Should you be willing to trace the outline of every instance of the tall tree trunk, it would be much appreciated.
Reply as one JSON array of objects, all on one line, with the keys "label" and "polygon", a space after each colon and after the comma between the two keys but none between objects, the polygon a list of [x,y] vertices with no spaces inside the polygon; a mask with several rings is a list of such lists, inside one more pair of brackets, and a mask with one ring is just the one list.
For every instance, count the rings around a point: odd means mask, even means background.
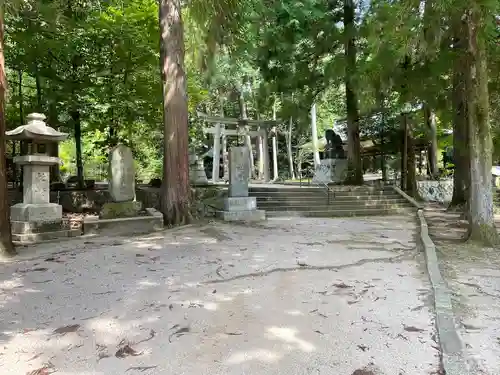
[{"label": "tall tree trunk", "polygon": [[468,60],[466,78],[468,137],[470,149],[470,174],[471,178],[469,207],[470,213],[470,225],[469,238],[490,245],[498,244],[498,234],[494,221],[491,167],[492,169],[492,139],[489,124],[489,100],[485,37],[483,33],[486,27],[484,11],[477,0],[471,0],[467,14],[467,38]]},{"label": "tall tree trunk", "polygon": [[12,242],[10,219],[10,209],[8,193],[7,178],[6,149],[6,142],[5,133],[6,129],[5,114],[5,100],[7,85],[4,57],[4,47],[3,49],[4,33],[3,7],[0,7],[0,254],[6,256],[11,256],[16,254],[16,252]]},{"label": "tall tree trunk", "polygon": [[[250,168],[251,166],[250,174],[251,178],[255,178],[255,163],[253,153],[253,149],[252,144],[251,137],[249,134],[250,129],[248,125],[246,125],[245,128],[245,145],[249,148]],[[244,121],[248,119],[246,102],[242,92],[240,92],[239,99],[240,113],[241,117]]]},{"label": "tall tree trunk", "polygon": [[380,160],[382,176],[382,181],[387,182],[387,172],[385,156],[385,131],[386,113],[384,95],[379,81],[376,83],[375,88],[377,95],[377,105],[379,109],[381,116],[380,141]]},{"label": "tall tree trunk", "polygon": [[84,173],[82,151],[82,143],[81,120],[81,116],[79,110],[73,110],[71,113],[72,121],[73,121],[76,152],[76,160],[77,172],[78,184],[79,188],[84,188]]},{"label": "tall tree trunk", "polygon": [[[277,155],[278,151],[277,138],[278,135],[276,126],[273,126],[272,131],[272,146],[273,168],[273,181],[277,180],[278,178],[279,171],[278,164],[278,159]],[[276,97],[273,104],[273,119],[275,122],[277,117],[276,102]]]},{"label": "tall tree trunk", "polygon": [[401,113],[401,132],[402,136],[401,159],[401,188],[404,192],[407,190],[408,174],[408,121],[406,113]]},{"label": "tall tree trunk", "polygon": [[449,209],[457,207],[466,208],[467,196],[467,188],[470,184],[469,167],[467,117],[467,113],[465,91],[465,84],[464,67],[467,62],[464,59],[466,52],[464,48],[464,38],[463,34],[466,30],[462,26],[462,21],[459,17],[453,24],[454,32],[454,45],[455,55],[453,67],[453,90],[452,94],[453,108],[453,135],[454,177],[453,194]]},{"label": "tall tree trunk", "polygon": [[428,133],[429,146],[428,147],[428,162],[430,173],[432,178],[437,178],[439,173],[437,163],[438,146],[437,139],[437,130],[435,113],[433,112],[431,108],[428,104],[424,104],[423,108],[425,121]]},{"label": "tall tree trunk", "polygon": [[[229,168],[228,161],[229,163],[228,156],[227,141],[227,137],[225,134],[226,125],[223,125],[223,128],[224,134],[222,137],[222,148],[223,170],[223,177],[225,181],[229,180]],[[220,116],[223,117],[225,116],[224,111],[224,101],[222,97],[221,96],[220,103]]]},{"label": "tall tree trunk", "polygon": [[415,153],[413,133],[413,129],[411,121],[406,114],[405,118],[407,131],[406,132],[407,142],[406,140],[407,152],[407,161],[406,168],[407,172],[406,187],[406,192],[415,199],[418,195],[417,189],[416,172],[416,158]]},{"label": "tall tree trunk", "polygon": [[19,106],[19,125],[24,125],[24,106],[23,85],[23,74],[22,70],[18,70],[18,86]]},{"label": "tall tree trunk", "polygon": [[181,0],[161,0],[159,4],[160,44],[160,61],[163,86],[164,153],[163,172],[164,176],[161,194],[161,206],[164,217],[165,225],[178,225],[187,223],[191,221],[190,203],[191,197],[191,191],[189,183],[188,141],[188,111],[186,87],[186,78],[184,68],[184,59],[185,53],[181,4]]},{"label": "tall tree trunk", "polygon": [[315,170],[320,164],[320,160],[318,142],[317,127],[317,123],[316,118],[317,120],[316,111],[316,102],[312,104],[310,114],[311,112],[311,132],[312,138],[313,156]]},{"label": "tall tree trunk", "polygon": [[293,120],[291,116],[289,120],[289,125],[286,138],[287,144],[287,152],[289,168],[289,172],[292,179],[296,179],[294,168],[293,158],[292,143],[292,132]]},{"label": "tall tree trunk", "polygon": [[358,104],[355,84],[356,70],[356,48],[355,44],[356,36],[355,13],[355,7],[354,0],[344,0],[344,37],[346,62],[345,79],[348,137],[348,170],[347,183],[352,184],[359,185],[363,183],[363,175],[361,153],[359,129],[359,121]]},{"label": "tall tree trunk", "polygon": [[42,99],[42,90],[40,78],[39,69],[38,65],[36,65],[35,68],[35,78],[37,97],[37,111],[41,113],[43,112]]},{"label": "tall tree trunk", "polygon": [[[439,171],[438,172],[437,161],[438,147],[436,121],[435,114],[431,105],[427,100],[423,106],[424,116],[427,129],[427,138],[429,143],[428,148],[428,160],[430,173],[432,178],[437,178]],[[425,0],[424,13],[424,37],[426,46],[425,50],[424,63],[428,68],[434,57],[434,51],[436,47],[437,35],[436,36],[437,27],[434,23],[436,19],[436,13],[434,3],[435,0]]]},{"label": "tall tree trunk", "polygon": [[[59,124],[57,114],[57,109],[56,100],[54,99],[55,93],[54,89],[51,87],[51,94],[52,99],[48,102],[48,124],[54,128],[59,129]],[[50,181],[61,181],[60,172],[60,166],[61,165],[57,164],[50,167]],[[59,157],[59,143],[53,143],[52,148],[50,155],[55,157]]]}]

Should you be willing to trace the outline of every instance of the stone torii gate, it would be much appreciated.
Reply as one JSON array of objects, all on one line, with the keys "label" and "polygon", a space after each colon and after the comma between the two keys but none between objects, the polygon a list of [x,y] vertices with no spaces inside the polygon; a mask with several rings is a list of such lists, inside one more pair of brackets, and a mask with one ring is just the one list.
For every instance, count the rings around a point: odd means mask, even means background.
[{"label": "stone torii gate", "polygon": [[[217,182],[219,178],[219,165],[221,149],[224,163],[227,167],[227,136],[259,137],[259,168],[263,173],[263,178],[265,182],[270,182],[270,166],[268,148],[268,136],[270,128],[275,129],[278,120],[253,120],[211,116],[198,112],[199,117],[209,124],[214,124],[214,126],[204,128],[204,133],[209,134],[213,134],[214,138],[213,151],[213,171],[212,176],[213,182]],[[275,138],[276,134],[273,130],[273,161],[277,161],[277,150]],[[224,172],[225,179],[228,173],[225,167]],[[250,130],[251,127],[258,129]],[[275,180],[278,176],[273,176]],[[275,166],[274,171],[278,170]]]}]

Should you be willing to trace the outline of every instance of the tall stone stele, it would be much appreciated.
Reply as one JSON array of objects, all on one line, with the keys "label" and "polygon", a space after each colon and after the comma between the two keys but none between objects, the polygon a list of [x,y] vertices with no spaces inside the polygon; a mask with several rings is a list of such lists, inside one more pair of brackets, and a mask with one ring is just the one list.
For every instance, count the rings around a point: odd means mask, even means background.
[{"label": "tall stone stele", "polygon": [[130,148],[122,144],[119,144],[111,150],[109,157],[109,169],[108,174],[109,184],[108,188],[111,200],[103,205],[100,215],[102,219],[109,219],[129,217],[133,217],[137,215],[142,208],[141,202],[136,201],[135,186],[135,169],[132,151]]},{"label": "tall stone stele", "polygon": [[59,157],[48,156],[48,150],[51,143],[58,143],[66,139],[68,134],[59,132],[46,124],[44,114],[33,113],[27,116],[27,124],[20,126],[13,130],[6,132],[7,140],[24,141],[27,145],[25,154],[14,158],[14,162],[23,167],[23,202],[11,206],[11,219],[13,239],[19,242],[36,242],[54,238],[75,235],[74,232],[64,227],[62,221],[62,205],[50,202],[50,166],[61,163]]},{"label": "tall stone stele", "polygon": [[229,175],[230,179],[229,183],[228,196],[224,201],[224,211],[220,211],[220,216],[226,221],[256,221],[265,220],[265,211],[257,209],[256,197],[249,197],[250,164],[249,151],[248,146],[232,147],[229,156]]}]

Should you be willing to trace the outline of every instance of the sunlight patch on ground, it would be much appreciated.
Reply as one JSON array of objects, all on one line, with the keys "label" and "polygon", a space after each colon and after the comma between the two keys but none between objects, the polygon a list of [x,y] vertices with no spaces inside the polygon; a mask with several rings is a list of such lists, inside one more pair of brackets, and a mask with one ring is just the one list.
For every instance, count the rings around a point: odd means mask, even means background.
[{"label": "sunlight patch on ground", "polygon": [[232,354],[225,363],[236,365],[241,364],[248,361],[259,361],[269,363],[275,362],[281,359],[283,356],[272,351],[261,349],[256,349],[247,351],[242,351]]},{"label": "sunlight patch on ground", "polygon": [[268,338],[272,340],[275,339],[281,340],[287,343],[296,345],[299,349],[305,352],[312,352],[317,348],[311,343],[296,337],[298,330],[294,328],[278,327],[274,326],[267,329],[268,334]]}]

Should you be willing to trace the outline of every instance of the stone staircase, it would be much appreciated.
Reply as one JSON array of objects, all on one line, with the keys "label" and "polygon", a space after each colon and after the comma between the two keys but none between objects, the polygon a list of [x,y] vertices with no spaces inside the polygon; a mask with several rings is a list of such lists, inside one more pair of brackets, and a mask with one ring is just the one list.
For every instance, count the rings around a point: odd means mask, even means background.
[{"label": "stone staircase", "polygon": [[329,193],[326,186],[281,186],[273,187],[266,186],[261,187],[255,186],[249,189],[250,196],[256,197],[258,209],[266,210],[266,217],[299,216],[304,217],[335,217],[403,214],[410,214],[415,212],[415,208],[389,186],[384,187],[366,186],[329,186]]}]

